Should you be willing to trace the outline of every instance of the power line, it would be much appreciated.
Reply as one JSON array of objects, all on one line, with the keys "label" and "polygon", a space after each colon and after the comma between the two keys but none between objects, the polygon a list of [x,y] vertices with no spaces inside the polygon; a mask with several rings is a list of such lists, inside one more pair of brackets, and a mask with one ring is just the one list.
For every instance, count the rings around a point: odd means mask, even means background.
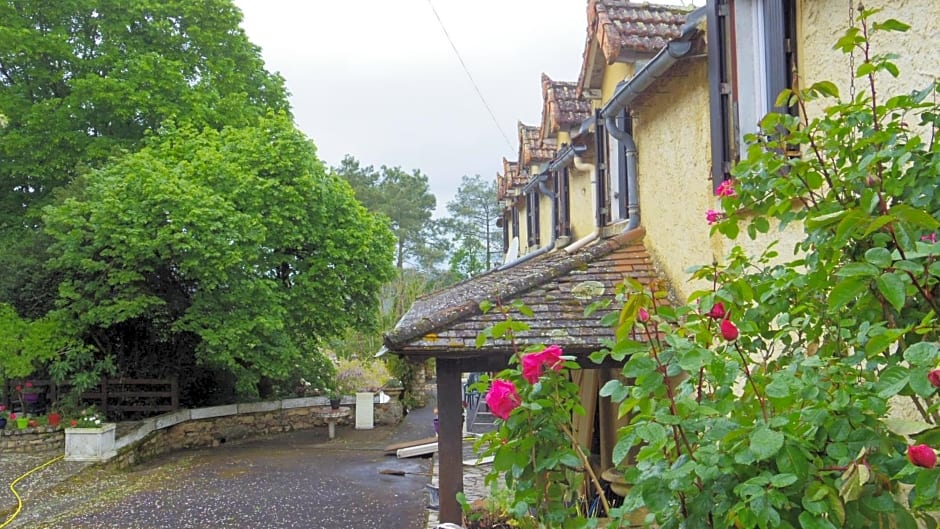
[{"label": "power line", "polygon": [[434,6],[432,0],[428,0],[428,3],[443,32],[455,54],[461,66],[471,83],[475,91],[494,123],[496,127],[504,139],[511,153],[514,148],[508,136],[500,125],[494,113],[474,79],[450,35],[449,34],[440,16]]}]

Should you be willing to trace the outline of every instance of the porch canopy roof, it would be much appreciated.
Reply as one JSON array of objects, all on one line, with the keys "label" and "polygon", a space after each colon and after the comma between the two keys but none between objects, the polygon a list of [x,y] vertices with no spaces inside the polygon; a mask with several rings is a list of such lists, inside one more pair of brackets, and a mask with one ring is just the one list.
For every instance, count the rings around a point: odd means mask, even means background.
[{"label": "porch canopy roof", "polygon": [[[530,317],[510,308],[511,318],[528,323],[530,329],[516,334],[516,343],[522,347],[527,344],[558,344],[569,354],[583,357],[601,348],[605,341],[615,338],[613,328],[601,324],[601,318],[616,308],[601,309],[587,316],[583,313],[592,302],[613,297],[617,285],[630,276],[646,286],[658,278],[643,240],[646,230],[638,228],[599,241],[572,253],[562,249],[501,269],[493,270],[418,299],[384,340],[388,351],[396,355],[453,359],[491,359],[504,367],[506,358],[513,353],[511,341],[489,339],[478,349],[475,341],[481,331],[505,319],[495,305],[510,307],[514,300],[520,300],[534,312]],[[495,308],[484,315],[479,304],[485,300],[492,302]]]}]

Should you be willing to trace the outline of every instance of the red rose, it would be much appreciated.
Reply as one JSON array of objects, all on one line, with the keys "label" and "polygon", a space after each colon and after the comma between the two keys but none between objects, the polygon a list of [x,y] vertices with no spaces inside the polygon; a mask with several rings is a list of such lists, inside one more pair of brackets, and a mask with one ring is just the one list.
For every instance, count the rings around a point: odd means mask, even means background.
[{"label": "red rose", "polygon": [[721,321],[720,327],[721,333],[724,339],[728,341],[733,341],[737,339],[739,335],[739,331],[737,327],[729,320],[726,319]]},{"label": "red rose", "polygon": [[72,419],[70,422],[70,426],[74,428],[75,427],[77,427],[78,423],[79,422],[75,419]]},{"label": "red rose", "polygon": [[934,386],[940,388],[940,369],[935,369],[928,373],[927,377],[930,383]]},{"label": "red rose", "polygon": [[920,467],[929,468],[933,468],[936,464],[937,458],[935,451],[929,446],[924,444],[913,445],[908,448],[907,455],[908,460],[913,464]]},{"label": "red rose", "polygon": [[25,384],[26,388],[31,388],[33,387],[33,383],[31,381],[27,381]]},{"label": "red rose", "polygon": [[542,374],[546,365],[550,368],[556,371],[560,370],[562,362],[561,359],[562,349],[556,345],[551,345],[540,352],[523,355],[521,362],[522,366],[523,377],[531,384],[536,383]]},{"label": "red rose", "polygon": [[485,401],[493,414],[503,420],[507,420],[511,412],[521,404],[521,398],[513,382],[497,379],[493,381],[489,391],[485,397]]},{"label": "red rose", "polygon": [[726,316],[726,311],[723,302],[719,302],[721,301],[715,303],[707,315],[714,319],[722,319]]}]

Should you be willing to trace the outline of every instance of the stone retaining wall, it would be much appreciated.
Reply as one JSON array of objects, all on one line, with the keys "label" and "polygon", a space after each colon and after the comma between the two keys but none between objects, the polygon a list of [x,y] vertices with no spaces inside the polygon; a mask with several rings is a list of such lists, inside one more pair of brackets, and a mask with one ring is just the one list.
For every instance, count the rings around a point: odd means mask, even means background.
[{"label": "stone retaining wall", "polygon": [[[122,468],[150,459],[158,455],[181,449],[217,446],[226,442],[266,436],[286,432],[326,426],[325,420],[315,417],[311,412],[312,407],[329,405],[326,397],[310,397],[275,401],[237,404],[213,407],[180,410],[134,423],[133,429],[126,431],[124,425],[119,426],[116,444],[119,453],[110,463]],[[65,436],[63,427],[43,427],[20,430],[10,428],[9,423],[5,430],[0,431],[0,453],[64,452]],[[388,402],[374,404],[374,420],[377,425],[392,425],[402,421],[403,406],[397,396]],[[355,397],[344,397],[342,405],[351,408],[350,416],[336,422],[341,426],[353,425],[355,418]]]},{"label": "stone retaining wall", "polygon": [[6,429],[0,431],[0,454],[11,453],[27,453],[60,452],[64,451],[65,439],[64,428],[60,426],[56,427],[45,426],[33,428],[19,429],[7,423]]}]

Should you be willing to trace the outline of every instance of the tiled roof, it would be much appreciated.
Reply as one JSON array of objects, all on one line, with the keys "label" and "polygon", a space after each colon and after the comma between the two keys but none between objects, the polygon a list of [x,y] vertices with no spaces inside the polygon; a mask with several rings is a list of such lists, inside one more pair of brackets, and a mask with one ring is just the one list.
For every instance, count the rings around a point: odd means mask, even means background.
[{"label": "tiled roof", "polygon": [[669,41],[680,36],[682,26],[690,9],[686,8],[645,3],[639,4],[624,0],[590,0],[588,8],[588,22],[589,32],[595,32],[609,64],[615,62],[623,48],[641,52],[655,53]]},{"label": "tiled roof", "polygon": [[543,114],[541,134],[543,138],[553,134],[564,128],[576,126],[590,117],[592,108],[590,102],[580,97],[577,88],[577,83],[571,82],[554,81],[543,73],[541,78],[543,98]]},{"label": "tiled roof", "polygon": [[585,80],[588,76],[597,74],[602,62],[595,52],[595,47],[603,57],[603,63],[612,64],[632,55],[651,55],[666,45],[667,42],[680,36],[685,19],[691,8],[644,3],[635,3],[628,0],[589,0],[587,10],[588,26],[579,87],[582,92],[586,89]]},{"label": "tiled roof", "polygon": [[497,182],[498,186],[497,193],[497,200],[501,200],[507,197],[507,192],[511,189],[523,186],[527,183],[527,179],[525,175],[520,174],[518,162],[510,161],[503,157],[503,174],[497,174]]},{"label": "tiled roof", "polygon": [[629,276],[647,285],[659,279],[643,242],[645,229],[639,228],[598,242],[571,254],[560,249],[503,270],[491,271],[418,299],[384,340],[387,348],[391,353],[418,356],[461,357],[505,354],[512,349],[508,340],[488,340],[482,348],[476,348],[476,338],[480,331],[503,319],[496,309],[484,315],[479,308],[480,301],[487,300],[495,303],[498,297],[506,307],[514,300],[522,300],[533,312],[531,318],[517,313],[512,314],[514,319],[528,323],[531,329],[516,334],[517,343],[552,343],[560,345],[571,354],[588,354],[599,349],[605,341],[613,338],[613,329],[600,323],[603,316],[617,309],[613,305],[585,317],[584,309],[595,300],[613,297],[617,285]]},{"label": "tiled roof", "polygon": [[534,126],[529,126],[519,122],[518,129],[520,148],[520,155],[519,160],[524,170],[531,164],[552,160],[554,154],[554,149],[543,142],[540,133],[540,127]]}]

